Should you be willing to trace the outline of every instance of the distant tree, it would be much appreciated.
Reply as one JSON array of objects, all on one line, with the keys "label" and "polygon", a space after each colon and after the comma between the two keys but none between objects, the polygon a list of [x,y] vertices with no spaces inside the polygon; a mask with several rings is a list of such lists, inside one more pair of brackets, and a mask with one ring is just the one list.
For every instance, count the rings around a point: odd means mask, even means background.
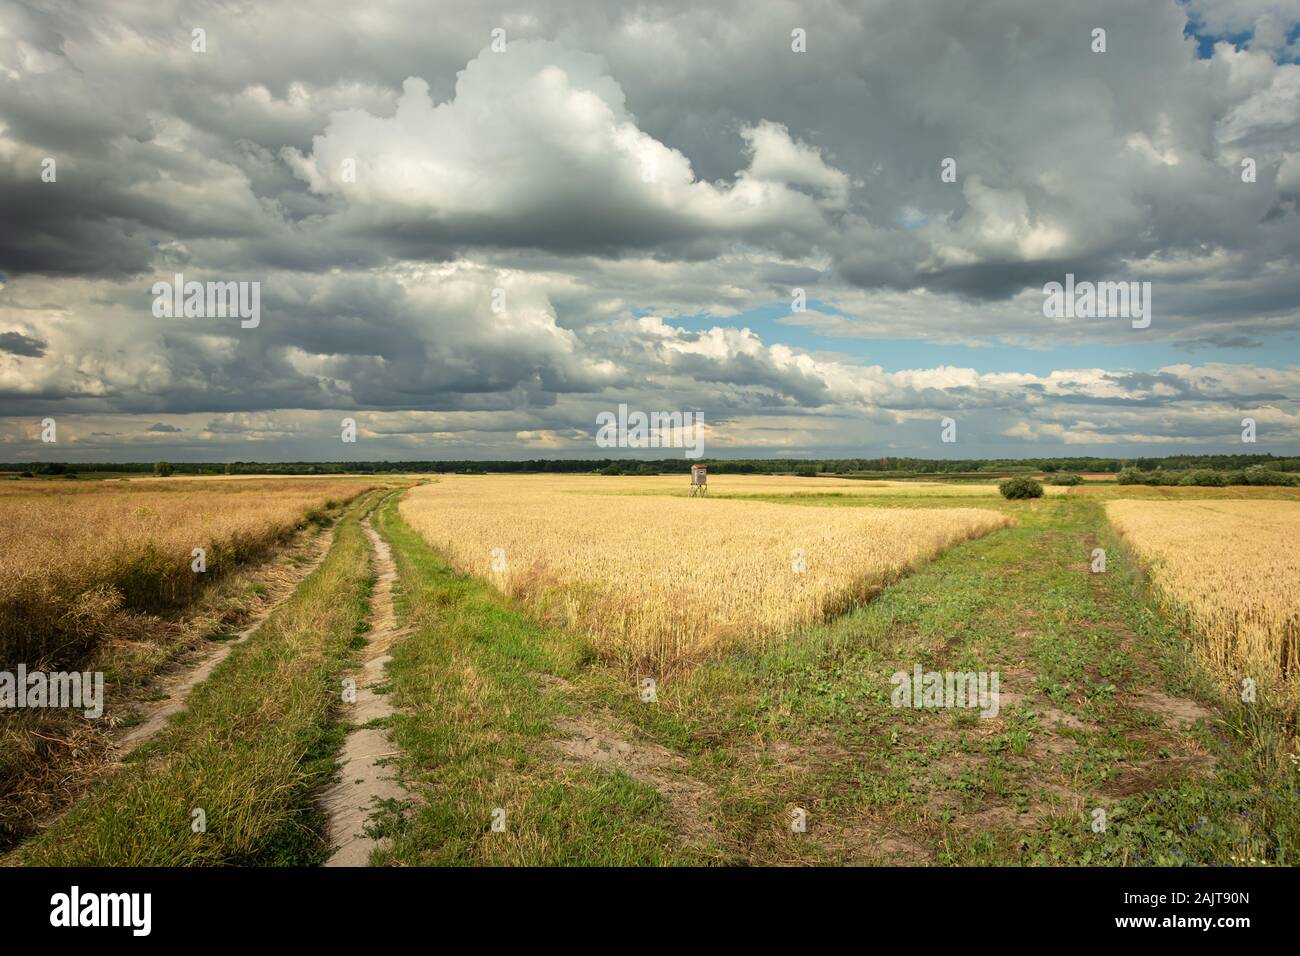
[{"label": "distant tree", "polygon": [[171,463],[164,461],[158,461],[154,467],[154,475],[160,477],[166,477],[171,476],[174,472],[174,467]]},{"label": "distant tree", "polygon": [[1009,499],[1020,499],[1041,498],[1043,494],[1043,487],[1038,481],[1027,476],[1019,476],[999,482],[998,488],[1003,497]]}]

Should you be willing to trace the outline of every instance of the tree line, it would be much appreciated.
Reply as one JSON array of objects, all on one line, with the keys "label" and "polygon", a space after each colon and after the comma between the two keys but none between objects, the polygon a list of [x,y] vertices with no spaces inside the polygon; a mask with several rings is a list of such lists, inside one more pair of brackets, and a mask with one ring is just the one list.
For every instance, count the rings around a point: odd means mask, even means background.
[{"label": "tree line", "polygon": [[[1128,458],[1052,457],[1021,459],[931,459],[901,457],[821,459],[699,459],[713,474],[814,475],[823,474],[860,477],[990,477],[1030,473],[1119,473],[1125,470],[1168,473],[1195,470],[1240,471],[1253,466],[1280,472],[1300,472],[1300,457],[1280,457],[1269,454],[1218,454]],[[693,461],[679,457],[652,460],[630,459],[426,460],[414,461],[174,462],[61,463],[53,462],[0,464],[0,471],[46,476],[84,473],[217,475],[234,474],[303,475],[409,473],[596,473],[619,475],[688,474]]]}]

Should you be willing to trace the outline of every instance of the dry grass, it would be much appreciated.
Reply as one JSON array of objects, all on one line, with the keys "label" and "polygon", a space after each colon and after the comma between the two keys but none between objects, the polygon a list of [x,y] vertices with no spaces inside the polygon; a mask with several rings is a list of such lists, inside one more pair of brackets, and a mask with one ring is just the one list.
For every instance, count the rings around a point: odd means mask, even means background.
[{"label": "dry grass", "polygon": [[1154,587],[1163,603],[1190,624],[1198,657],[1212,672],[1234,684],[1244,676],[1251,676],[1262,682],[1283,681],[1294,694],[1300,685],[1300,516],[1300,503],[1284,501],[1121,502],[1106,502],[1108,518],[1148,565]]},{"label": "dry grass", "polygon": [[[186,708],[131,761],[120,766],[54,824],[17,851],[18,861],[33,865],[64,866],[307,864],[318,862],[324,851],[310,794],[330,772],[338,685],[333,679],[349,660],[349,648],[365,619],[372,572],[369,547],[356,514],[362,503],[340,522],[327,558],[245,643],[236,648],[186,699]],[[193,808],[204,808],[208,831],[198,836],[189,828]]]},{"label": "dry grass", "polygon": [[174,664],[180,674],[212,651],[211,636],[241,631],[294,591],[329,546],[330,532],[310,526],[297,534],[286,548],[267,561],[248,565],[222,577],[180,614],[134,620],[137,626],[99,643],[85,666],[105,673],[105,714],[98,720],[86,720],[79,711],[59,708],[28,709],[0,712],[0,850],[8,847],[66,806],[109,768],[118,755],[119,732],[154,700],[154,677]]},{"label": "dry grass", "polygon": [[[588,634],[598,654],[626,665],[664,670],[693,661],[723,646],[781,636],[793,628],[837,614],[922,561],[959,542],[1011,523],[1002,513],[973,509],[814,509],[765,502],[600,493],[614,487],[639,492],[664,481],[683,489],[686,479],[633,479],[538,476],[451,476],[412,491],[400,506],[403,517],[460,570],[487,577],[501,590],[523,601],[539,618]],[[711,480],[712,491],[743,492],[773,481],[729,476]],[[504,551],[506,571],[492,571],[493,549]],[[794,572],[795,549],[805,553],[806,572]]]},{"label": "dry grass", "polygon": [[[282,480],[275,478],[256,481],[105,481],[97,482],[29,481],[0,482],[0,667],[9,668],[22,661],[30,668],[76,666],[108,633],[130,631],[134,616],[182,607],[192,602],[206,584],[244,562],[265,557],[306,521],[319,520],[328,506],[353,498],[370,484],[353,479]],[[207,572],[199,575],[191,570],[192,548],[205,547]]]}]

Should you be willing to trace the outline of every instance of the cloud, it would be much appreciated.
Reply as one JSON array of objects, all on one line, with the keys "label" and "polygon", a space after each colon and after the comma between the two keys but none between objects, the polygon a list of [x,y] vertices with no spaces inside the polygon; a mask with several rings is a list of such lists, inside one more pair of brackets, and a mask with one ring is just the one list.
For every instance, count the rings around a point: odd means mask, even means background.
[{"label": "cloud", "polygon": [[453,99],[435,105],[425,79],[408,77],[390,117],[350,109],[332,114],[324,134],[314,138],[310,156],[286,146],[281,155],[313,193],[341,200],[340,229],[384,234],[398,232],[406,249],[504,245],[574,252],[601,252],[702,240],[760,239],[790,230],[812,237],[829,226],[823,210],[844,209],[850,184],[847,175],[828,166],[815,148],[792,140],[786,127],[768,122],[741,129],[750,161],[728,185],[698,180],[687,157],[641,130],[625,105],[625,95],[599,57],[543,42],[517,41],[504,53],[482,52],[459,74]]},{"label": "cloud", "polygon": [[[367,443],[405,455],[583,453],[597,411],[620,403],[704,412],[720,447],[770,452],[907,447],[942,454],[929,433],[936,413],[960,412],[969,454],[1031,447],[1030,441],[1120,444],[1229,441],[1240,407],[1268,406],[1268,440],[1293,449],[1300,336],[1300,70],[1284,42],[1299,21],[1295,2],[1102,2],[1087,9],[1012,0],[994,9],[909,0],[825,3],[797,12],[781,1],[631,6],[394,3],[380,15],[340,0],[312,8],[161,1],[150,8],[114,1],[89,10],[15,5],[0,44],[0,329],[0,397],[14,444],[45,414],[96,425],[95,451],[129,458],[131,434],[190,456],[256,442],[266,455],[336,455],[339,417],[357,416]],[[1141,332],[1122,320],[1045,320],[1041,288],[1069,272],[1089,281],[1152,281],[1155,319]],[[262,323],[152,317],[149,286],[179,271],[191,280],[260,281]],[[1206,55],[1190,33],[1251,36]],[[1109,51],[1093,55],[1087,43],[1096,22],[1108,25]],[[205,24],[211,52],[190,51],[188,23]],[[808,30],[808,53],[789,50],[794,25]],[[786,314],[796,287],[807,293],[809,312]],[[510,38],[502,54],[487,46],[496,26]],[[44,159],[57,161],[57,180],[41,180]],[[944,159],[956,161],[956,182],[939,177]],[[1244,159],[1255,161],[1256,182],[1241,180]]]},{"label": "cloud", "polygon": [[1262,22],[1269,31],[1280,29],[1285,33],[1288,28],[1300,22],[1300,3],[1295,0],[1186,0],[1188,10],[1194,22],[1207,32],[1214,34],[1223,34],[1249,32],[1258,28]]},{"label": "cloud", "polygon": [[45,354],[47,346],[45,341],[16,332],[5,332],[0,334],[0,351],[19,356],[39,358]]}]

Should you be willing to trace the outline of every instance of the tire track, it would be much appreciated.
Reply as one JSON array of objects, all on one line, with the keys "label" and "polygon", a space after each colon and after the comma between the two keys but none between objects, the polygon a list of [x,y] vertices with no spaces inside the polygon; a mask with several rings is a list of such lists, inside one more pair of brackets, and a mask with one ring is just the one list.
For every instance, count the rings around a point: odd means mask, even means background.
[{"label": "tire track", "polygon": [[235,637],[216,646],[194,663],[189,664],[163,678],[161,682],[161,690],[167,697],[148,710],[142,722],[127,729],[118,736],[117,745],[129,753],[151,739],[165,727],[169,719],[185,709],[189,695],[195,687],[205,681],[216,667],[228,657],[235,647],[243,643],[256,632],[277,609],[295,593],[301,584],[324,560],[330,549],[334,535],[332,530],[321,534],[309,544],[309,559],[293,576],[289,583],[276,598],[258,610],[244,629]]},{"label": "tire track", "polygon": [[365,659],[356,678],[356,702],[347,706],[343,718],[358,727],[348,734],[339,757],[341,768],[339,780],[327,788],[320,799],[328,817],[328,836],[334,849],[324,866],[365,866],[380,840],[367,831],[373,814],[387,802],[409,800],[409,793],[389,771],[388,760],[398,752],[385,727],[372,726],[395,713],[390,695],[376,692],[385,682],[391,644],[405,633],[398,628],[392,594],[397,575],[389,545],[374,528],[372,516],[363,526],[371,545],[377,580],[372,596]]}]

